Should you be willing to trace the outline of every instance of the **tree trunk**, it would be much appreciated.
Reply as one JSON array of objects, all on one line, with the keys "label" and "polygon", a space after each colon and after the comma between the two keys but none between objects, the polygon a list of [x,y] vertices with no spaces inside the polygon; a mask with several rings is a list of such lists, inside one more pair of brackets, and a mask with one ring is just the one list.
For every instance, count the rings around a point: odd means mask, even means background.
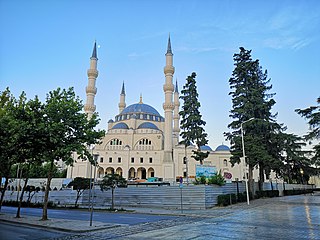
[{"label": "tree trunk", "polygon": [[53,164],[54,164],[53,159],[50,163],[50,166],[48,174],[47,183],[45,191],[43,210],[42,219],[40,220],[48,220],[47,210],[48,206],[49,194],[50,186],[52,178],[52,174]]},{"label": "tree trunk", "polygon": [[263,190],[264,174],[264,169],[263,164],[260,163],[259,166],[259,190],[261,191]]},{"label": "tree trunk", "polygon": [[27,185],[28,179],[27,177],[25,180],[24,186],[23,186],[19,201],[18,206],[17,212],[16,214],[16,218],[20,218],[21,217],[20,214],[21,207],[23,199],[23,196]]},{"label": "tree trunk", "polygon": [[[5,182],[4,187],[1,191],[0,207],[0,212],[1,210],[1,209],[5,193],[6,190],[9,182],[9,178],[7,176]],[[2,178],[1,179],[2,181]]]},{"label": "tree trunk", "polygon": [[111,204],[111,210],[114,210],[114,188],[113,187],[111,188],[112,192],[112,198],[111,201],[112,199]]}]

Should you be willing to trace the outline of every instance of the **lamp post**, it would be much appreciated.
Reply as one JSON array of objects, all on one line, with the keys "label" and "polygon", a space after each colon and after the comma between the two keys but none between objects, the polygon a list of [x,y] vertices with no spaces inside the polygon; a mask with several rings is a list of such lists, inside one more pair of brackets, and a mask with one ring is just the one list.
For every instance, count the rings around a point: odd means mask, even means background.
[{"label": "lamp post", "polygon": [[[90,209],[90,226],[92,226],[93,213],[94,199],[94,194],[96,173],[97,159],[98,161],[99,154],[93,154],[94,164],[94,174],[93,183],[92,187],[90,183],[90,187],[92,192],[90,195],[91,206]],[[92,173],[92,163],[91,165],[91,175]],[[91,177],[90,180],[91,182]]]},{"label": "lamp post", "polygon": [[255,119],[256,118],[251,118],[241,123],[241,133],[242,145],[243,157],[242,157],[244,169],[245,169],[244,173],[246,188],[247,202],[248,206],[250,204],[249,195],[248,183],[247,170],[246,157],[245,152],[244,137],[243,128],[243,124]]}]

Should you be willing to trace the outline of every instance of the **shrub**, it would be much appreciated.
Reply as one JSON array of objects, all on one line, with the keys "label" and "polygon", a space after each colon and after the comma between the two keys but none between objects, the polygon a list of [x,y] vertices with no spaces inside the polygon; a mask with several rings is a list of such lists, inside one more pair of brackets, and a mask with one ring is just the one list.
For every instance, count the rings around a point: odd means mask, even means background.
[{"label": "shrub", "polygon": [[284,190],[284,196],[293,195],[297,195],[304,194],[313,193],[313,189],[294,189],[290,190]]},{"label": "shrub", "polygon": [[218,201],[218,205],[221,206],[226,206],[231,204],[235,204],[237,201],[236,194],[225,194],[223,195],[219,195],[217,199]]},{"label": "shrub", "polygon": [[225,180],[223,176],[222,176],[220,172],[219,174],[217,174],[213,176],[211,176],[208,180],[208,184],[215,184],[221,186],[225,184]]},{"label": "shrub", "polygon": [[256,191],[256,193],[255,197],[258,198],[267,198],[278,197],[279,195],[279,191],[277,190],[266,190],[262,191]]}]

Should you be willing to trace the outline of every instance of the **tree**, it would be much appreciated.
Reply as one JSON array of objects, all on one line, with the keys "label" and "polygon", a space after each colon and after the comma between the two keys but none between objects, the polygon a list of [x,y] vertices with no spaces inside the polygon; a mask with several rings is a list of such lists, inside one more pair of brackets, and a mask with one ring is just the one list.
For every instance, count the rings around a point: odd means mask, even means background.
[{"label": "tree", "polygon": [[[308,140],[319,140],[320,138],[320,98],[319,96],[317,100],[318,106],[311,106],[307,108],[303,109],[296,109],[295,111],[300,115],[306,119],[308,120],[308,125],[309,123],[310,130],[305,137],[307,141]],[[314,152],[314,156],[312,158],[312,163],[316,166],[320,167],[320,142],[313,147]]]},{"label": "tree", "polygon": [[243,122],[245,149],[247,159],[245,159],[249,167],[249,179],[250,189],[252,189],[253,171],[254,167],[259,167],[259,185],[261,189],[264,179],[264,175],[265,171],[269,171],[275,167],[280,161],[280,150],[278,147],[277,136],[284,128],[275,121],[276,115],[270,112],[275,102],[273,98],[274,94],[268,94],[267,92],[272,89],[272,85],[268,85],[270,81],[267,76],[267,70],[263,71],[258,60],[252,60],[251,55],[251,50],[247,50],[240,46],[240,53],[234,55],[234,62],[235,67],[233,71],[232,76],[229,80],[231,91],[229,94],[232,98],[232,108],[229,116],[234,119],[228,126],[234,131],[225,134],[230,141],[232,154],[231,161],[232,164],[240,163],[240,157],[242,157],[241,131],[240,127]]},{"label": "tree", "polygon": [[[41,116],[41,109],[42,105],[37,97],[33,100],[27,101],[26,95],[23,91],[17,101],[13,95],[12,96],[8,87],[1,95],[0,106],[1,104],[0,116],[0,132],[1,138],[0,142],[1,148],[0,160],[1,164],[1,173],[6,179],[5,187],[2,192],[0,207],[1,207],[4,194],[10,174],[11,169],[14,164],[22,164],[26,165],[28,170],[30,165],[34,164],[40,161],[42,152],[41,143],[41,131],[38,126],[39,117]],[[21,202],[23,198],[24,190],[27,185],[28,176],[26,173],[25,186],[21,194],[20,202],[17,213],[17,217],[20,217],[20,212]]]},{"label": "tree", "polygon": [[[283,177],[283,179],[289,183],[302,183],[306,182],[310,171],[310,160],[307,156],[311,152],[301,149],[307,144],[303,140],[303,138],[293,134],[282,133],[281,150],[282,148],[283,166],[278,170],[279,175]],[[301,172],[306,173],[302,176]]]},{"label": "tree", "polygon": [[94,161],[87,147],[89,145],[99,143],[101,138],[104,136],[104,131],[94,129],[99,121],[95,113],[89,120],[86,113],[82,113],[83,105],[79,97],[76,97],[72,87],[67,90],[58,88],[57,90],[52,91],[47,94],[46,101],[44,107],[44,112],[43,119],[45,127],[45,137],[43,141],[45,148],[43,153],[46,161],[49,165],[44,201],[42,220],[48,220],[47,211],[50,185],[53,176],[54,160],[61,160],[68,165],[72,165],[73,163],[72,153],[75,152],[84,160]]},{"label": "tree", "polygon": [[202,152],[200,148],[208,143],[207,137],[207,133],[205,133],[204,127],[206,123],[202,118],[199,109],[201,105],[198,99],[198,95],[195,77],[196,77],[196,73],[194,72],[185,80],[187,81],[183,88],[181,92],[182,95],[180,97],[183,101],[182,111],[178,112],[181,117],[180,125],[181,124],[182,131],[180,134],[183,140],[181,142],[186,147],[192,144],[196,144],[196,150],[193,150],[194,155],[192,157],[201,164],[203,164],[204,159],[208,157],[209,152]]},{"label": "tree", "polygon": [[111,209],[114,210],[114,192],[116,187],[125,187],[127,186],[127,182],[125,178],[118,174],[106,174],[103,178],[103,179],[100,183],[100,187],[101,191],[107,190],[111,189],[112,198],[111,199]]},{"label": "tree", "polygon": [[78,201],[80,197],[84,191],[90,188],[90,179],[88,178],[76,177],[73,181],[68,184],[68,187],[72,187],[74,188],[72,189],[77,191],[77,195],[75,203],[75,208],[78,207]]}]

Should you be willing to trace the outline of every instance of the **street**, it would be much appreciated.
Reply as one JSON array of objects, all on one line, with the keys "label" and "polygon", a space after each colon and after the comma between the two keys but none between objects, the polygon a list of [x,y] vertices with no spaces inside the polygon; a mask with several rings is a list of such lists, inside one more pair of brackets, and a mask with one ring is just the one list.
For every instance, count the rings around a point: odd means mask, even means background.
[{"label": "street", "polygon": [[[116,212],[118,213],[95,211],[93,214],[93,220],[105,223],[112,223],[119,224],[132,225],[139,224],[147,222],[154,222],[162,220],[175,218],[177,218],[173,216],[157,215],[144,214],[136,213],[126,213]],[[84,209],[82,210],[76,210],[54,209],[48,209],[48,218],[54,218],[74,220],[88,220],[88,224],[90,217],[90,212]],[[21,216],[35,216],[41,218],[42,214],[42,209],[36,208],[21,208]],[[15,214],[18,208],[12,207],[3,206],[1,212],[2,213]]]},{"label": "street", "polygon": [[21,239],[26,240],[34,240],[57,238],[65,236],[67,236],[71,233],[64,233],[56,231],[40,228],[30,227],[18,225],[19,224],[5,223],[1,222],[0,225],[0,239],[3,240],[17,240]]},{"label": "street", "polygon": [[[35,237],[41,236],[44,239],[74,240],[83,239],[92,239],[96,240],[113,239],[145,240],[154,239],[182,240],[232,239],[257,239],[261,240],[276,239],[320,239],[320,193],[313,195],[306,195],[290,196],[255,200],[250,202],[249,206],[245,203],[241,203],[226,207],[216,207],[211,209],[195,210],[185,211],[184,216],[179,216],[179,210],[174,210],[152,209],[154,215],[138,213],[109,213],[101,212],[95,213],[95,217],[102,221],[106,221],[106,224],[115,223],[96,230],[85,232],[75,231],[71,233],[50,231],[46,231],[46,235],[38,235],[43,229],[32,228],[21,225],[15,227],[2,221],[0,223],[1,231],[3,228],[6,234],[4,239],[40,239]],[[74,224],[72,221],[76,221],[83,226],[88,226],[87,221],[69,220],[68,219],[84,219],[88,217],[88,212],[65,210],[53,210],[48,214],[51,218],[55,217],[60,218],[66,229]],[[39,209],[23,209],[25,214],[39,214]],[[4,207],[3,211],[10,212],[16,209]],[[53,222],[48,229],[51,229],[58,224]],[[37,224],[44,224],[43,221],[36,220]],[[26,221],[33,217],[25,217]],[[141,212],[147,209],[140,209]],[[32,238],[29,236],[37,236]],[[25,224],[30,222],[25,221]]]}]

